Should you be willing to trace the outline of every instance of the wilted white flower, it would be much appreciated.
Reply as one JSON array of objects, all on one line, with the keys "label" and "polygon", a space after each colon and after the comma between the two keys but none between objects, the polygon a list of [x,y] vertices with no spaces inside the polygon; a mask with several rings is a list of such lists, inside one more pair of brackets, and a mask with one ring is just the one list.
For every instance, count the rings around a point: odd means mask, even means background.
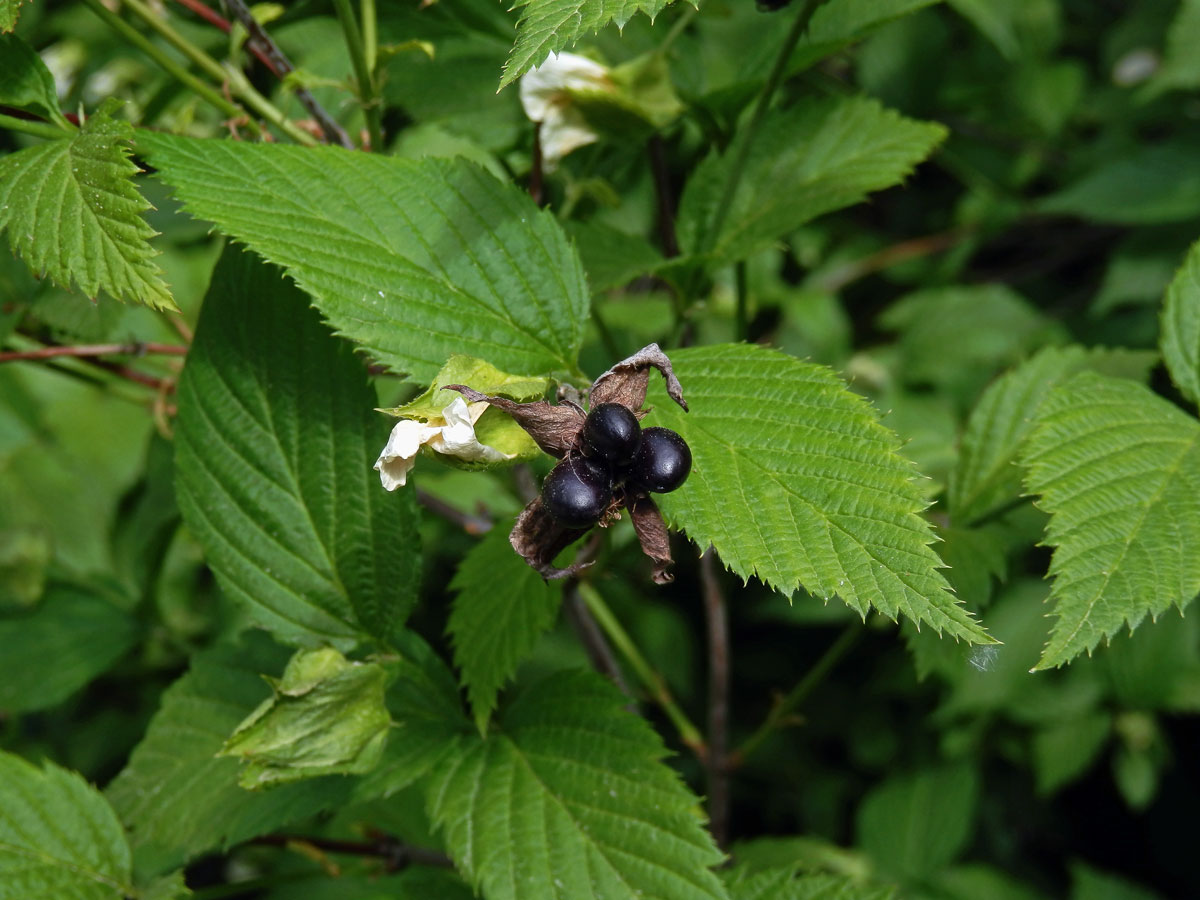
[{"label": "wilted white flower", "polygon": [[443,409],[441,418],[433,417],[427,423],[404,418],[395,425],[383,450],[374,466],[379,473],[383,487],[389,491],[405,485],[408,472],[414,467],[416,457],[422,446],[427,445],[437,452],[468,461],[497,462],[513,457],[492,447],[481,444],[476,437],[474,426],[489,404],[485,402],[467,403],[461,396]]},{"label": "wilted white flower", "polygon": [[592,91],[615,93],[616,89],[605,66],[577,54],[562,53],[550,55],[544,63],[525,74],[520,80],[520,98],[526,114],[532,121],[541,123],[540,137],[544,168],[552,172],[560,159],[573,150],[597,140],[599,135],[588,123],[568,92],[575,91]]}]

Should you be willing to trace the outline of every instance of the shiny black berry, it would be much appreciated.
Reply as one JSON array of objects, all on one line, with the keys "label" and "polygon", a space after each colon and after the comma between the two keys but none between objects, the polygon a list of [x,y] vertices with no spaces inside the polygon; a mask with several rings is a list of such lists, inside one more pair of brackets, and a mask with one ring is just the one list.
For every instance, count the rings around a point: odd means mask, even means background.
[{"label": "shiny black berry", "polygon": [[599,462],[577,455],[569,455],[554,468],[543,483],[542,500],[547,511],[565,527],[574,528],[585,528],[596,524],[612,501],[611,478],[608,468]]},{"label": "shiny black berry", "polygon": [[583,425],[582,434],[585,452],[597,457],[614,467],[621,468],[632,462],[637,453],[641,439],[641,430],[637,418],[631,410],[619,403],[601,403],[592,408]]},{"label": "shiny black berry", "polygon": [[661,493],[673,492],[685,481],[690,471],[692,461],[690,448],[681,436],[673,430],[661,427],[651,427],[643,430],[639,451],[627,475],[627,481],[647,491]]}]

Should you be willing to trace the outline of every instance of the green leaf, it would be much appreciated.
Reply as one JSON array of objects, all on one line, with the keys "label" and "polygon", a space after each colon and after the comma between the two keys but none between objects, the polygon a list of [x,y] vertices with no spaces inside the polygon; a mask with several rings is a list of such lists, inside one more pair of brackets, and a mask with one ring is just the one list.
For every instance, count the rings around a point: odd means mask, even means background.
[{"label": "green leaf", "polygon": [[741,178],[719,235],[707,233],[720,204],[727,180],[741,153],[739,140],[722,156],[710,156],[696,168],[682,195],[678,224],[680,246],[693,253],[709,252],[717,264],[746,258],[822,214],[858,203],[869,193],[899,184],[947,135],[944,126],[907,119],[866,97],[812,100],[768,114],[746,158]]},{"label": "green leaf", "polygon": [[590,300],[580,260],[556,221],[514,185],[501,183],[478,167],[461,159],[407,160],[327,148],[306,148],[145,134],[138,141],[190,211],[289,271],[338,332],[360,343],[383,364],[427,383],[454,352],[481,358],[509,372],[541,375],[554,370],[574,371]]},{"label": "green leaf", "polygon": [[514,552],[503,529],[496,528],[474,547],[460,565],[450,587],[456,594],[447,629],[453,640],[455,664],[460,668],[480,732],[485,731],[499,691],[543,633],[553,625],[561,600],[561,586],[546,581]]},{"label": "green leaf", "polygon": [[119,820],[101,794],[76,774],[48,762],[40,769],[16,756],[0,751],[0,900],[120,900],[134,891],[130,885],[130,850]]},{"label": "green leaf", "polygon": [[1063,339],[1066,330],[1044,316],[1024,298],[1003,284],[990,284],[926,289],[907,294],[888,307],[878,320],[885,329],[899,332],[897,372],[907,384],[938,386],[965,404],[973,401],[995,371],[1016,363],[1031,349]]},{"label": "green leaf", "polygon": [[148,886],[138,888],[137,900],[186,900],[193,895],[186,885],[184,873],[180,870],[152,881]]},{"label": "green leaf", "polygon": [[568,222],[567,228],[579,251],[593,291],[597,293],[626,285],[635,278],[653,272],[666,261],[661,254],[644,239],[596,222]]},{"label": "green leaf", "polygon": [[1182,0],[1167,32],[1165,49],[1161,65],[1148,86],[1150,94],[1155,95],[1165,90],[1176,89],[1190,90],[1200,86],[1200,62],[1195,53],[1195,48],[1200,38],[1200,3],[1195,0]]},{"label": "green leaf", "polygon": [[979,788],[978,777],[974,770],[965,765],[952,765],[890,778],[868,794],[858,811],[858,843],[876,862],[882,871],[894,876],[920,878],[932,875],[952,862],[966,847],[973,831]]},{"label": "green leaf", "polygon": [[[403,406],[378,410],[389,415],[441,425],[445,424],[444,409],[462,398],[457,392],[445,390],[441,387],[448,384],[464,384],[490,395],[498,395],[521,402],[541,399],[551,383],[548,378],[512,375],[499,370],[485,361],[456,353],[447,361],[426,391]],[[527,433],[509,416],[497,409],[487,408],[475,423],[474,429],[477,442],[507,455],[506,465],[539,457],[542,451]],[[471,469],[486,468],[497,464],[484,461],[473,461],[438,453],[426,444],[422,452],[457,468]]]},{"label": "green leaf", "polygon": [[387,739],[390,720],[383,697],[388,673],[379,663],[350,662],[333,648],[299,651],[291,658],[280,680],[268,679],[275,692],[237,726],[218,754],[243,759],[244,764],[238,783],[249,790],[325,775],[340,774],[361,774],[372,771],[380,760]]},{"label": "green leaf", "polygon": [[390,415],[427,421],[440,416],[447,405],[462,396],[457,392],[443,389],[446,384],[466,384],[485,394],[502,396],[520,402],[525,402],[540,399],[549,387],[550,379],[542,377],[518,376],[503,372],[485,361],[461,354],[453,354],[439,371],[426,391],[402,406],[379,410]]},{"label": "green leaf", "polygon": [[[21,38],[15,35],[0,34],[0,104],[31,112],[53,121],[66,129],[73,129],[60,112],[54,78],[33,48]],[[0,13],[0,32],[11,30],[3,26],[3,13]]]},{"label": "green leaf", "polygon": [[0,158],[0,232],[7,228],[10,247],[36,272],[44,274],[68,290],[74,282],[92,298],[101,290],[120,300],[134,300],[159,309],[177,309],[153,259],[155,252],[147,242],[155,233],[140,215],[150,206],[135,188],[132,177],[139,169],[128,159],[132,126],[112,118],[107,104],[93,114],[75,136],[43,143]]},{"label": "green leaf", "polygon": [[974,25],[996,48],[1008,60],[1013,60],[1019,55],[1020,46],[1015,29],[1014,14],[1018,8],[1012,4],[996,3],[989,0],[948,0],[948,5]]},{"label": "green leaf", "polygon": [[896,894],[896,889],[889,885],[873,885],[842,876],[822,874],[798,874],[793,866],[770,869],[752,874],[735,871],[729,881],[731,900],[891,900]]},{"label": "green leaf", "polygon": [[1148,615],[1155,617],[1173,604],[1181,609],[1200,592],[1200,557],[1192,551],[1200,539],[1200,423],[1136,382],[1083,373],[1055,388],[1043,402],[1024,453],[1028,490],[1042,495],[1039,506],[1051,514],[1045,542],[1055,547],[1050,569],[1054,582],[1051,594],[1057,619],[1037,669],[1060,666],[1126,626],[1132,629]]},{"label": "green leaf", "polygon": [[415,599],[419,552],[413,492],[384,493],[371,467],[386,438],[386,423],[372,410],[377,402],[363,365],[347,343],[334,338],[307,305],[307,297],[253,255],[230,248],[217,265],[178,390],[179,414],[176,430],[176,482],[181,513],[202,546],[224,592],[248,609],[255,620],[291,641],[310,645],[324,641],[347,649],[367,634],[384,641],[403,623]]},{"label": "green leaf", "polygon": [[839,596],[863,616],[873,608],[893,619],[900,615],[971,642],[988,643],[992,641],[948,591],[938,556],[928,545],[935,539],[928,523],[918,514],[926,506],[914,481],[915,469],[898,454],[900,439],[880,423],[874,410],[829,369],[752,345],[719,345],[673,352],[672,360],[692,412],[684,414],[653,381],[651,423],[677,430],[691,446],[694,467],[687,482],[678,491],[656,498],[666,515],[701,546],[713,545],[726,565],[745,579],[753,575],[788,595],[800,586],[819,597]]},{"label": "green leaf", "polygon": [[26,0],[0,0],[0,33],[10,32],[15,28],[19,15],[19,11],[21,6]]},{"label": "green leaf", "polygon": [[458,685],[448,667],[420,636],[409,630],[399,634],[396,644],[401,658],[387,660],[386,665],[393,679],[386,696],[388,709],[394,724],[381,763],[375,771],[364,777],[355,790],[355,798],[362,800],[391,795],[421,778],[457,744],[457,738],[470,732],[470,725],[463,713]]},{"label": "green leaf", "polygon": [[880,26],[901,17],[941,2],[941,0],[827,0],[818,7],[790,62],[789,71],[793,73],[809,67],[823,59],[867,37]]},{"label": "green leaf", "polygon": [[955,522],[968,524],[1003,508],[1021,494],[1021,471],[1016,464],[1019,449],[1036,422],[1039,405],[1053,387],[1080,371],[1089,370],[1144,380],[1156,360],[1153,353],[1118,349],[1086,349],[1076,345],[1060,348],[1046,348],[990,385],[970,415],[961,442],[957,464],[950,477],[948,488],[949,513]]},{"label": "green leaf", "polygon": [[94,589],[67,585],[51,586],[41,603],[27,614],[0,618],[0,705],[0,709],[10,713],[33,711],[56,705],[111,667],[133,644],[139,633],[137,621]]},{"label": "green leaf", "polygon": [[[0,530],[0,616],[34,607],[41,598],[45,589],[48,568],[52,560],[53,550],[49,532],[42,528],[33,526],[26,526]],[[5,705],[0,700],[0,709]]]},{"label": "green leaf", "polygon": [[168,688],[143,740],[135,748],[127,765],[105,791],[131,835],[136,867],[143,878],[167,872],[204,853],[229,846],[312,815],[344,800],[350,787],[347,779],[329,778],[287,785],[265,792],[248,792],[238,786],[238,762],[216,756],[230,732],[271,692],[259,673],[281,670],[289,653],[258,631],[245,634],[238,646],[218,645],[196,656],[188,673]]},{"label": "green leaf", "polygon": [[1039,213],[1071,215],[1099,222],[1126,225],[1144,225],[1193,220],[1200,214],[1200,147],[1194,141],[1177,140],[1161,144],[1142,144],[1127,157],[1102,164],[1062,190],[1036,203],[1033,208]]},{"label": "green leaf", "polygon": [[1182,393],[1195,404],[1200,405],[1200,243],[1194,245],[1167,290],[1162,317],[1160,344],[1164,360],[1173,380]]},{"label": "green leaf", "polygon": [[1125,878],[1089,866],[1081,862],[1074,862],[1070,867],[1072,878],[1072,888],[1069,900],[1159,900],[1159,895],[1152,891]]},{"label": "green leaf", "polygon": [[521,10],[517,25],[517,39],[505,65],[499,88],[507,86],[531,69],[542,64],[549,55],[574,46],[581,37],[594,33],[611,22],[615,22],[620,29],[639,11],[653,20],[672,0],[517,0],[512,8]]},{"label": "green leaf", "polygon": [[723,858],[701,826],[698,801],[660,760],[665,752],[660,739],[642,719],[624,709],[628,699],[598,675],[589,672],[559,673],[527,689],[501,714],[501,727],[486,738],[463,739],[454,758],[442,764],[428,787],[430,817],[443,830],[450,855],[489,900],[566,900],[643,895],[666,900],[726,897],[721,884],[709,869]]},{"label": "green leaf", "polygon": [[1033,734],[1031,761],[1036,780],[1038,793],[1043,796],[1052,794],[1084,775],[1093,765],[1112,734],[1112,717],[1107,711],[1090,711],[1083,715],[1051,722]]}]

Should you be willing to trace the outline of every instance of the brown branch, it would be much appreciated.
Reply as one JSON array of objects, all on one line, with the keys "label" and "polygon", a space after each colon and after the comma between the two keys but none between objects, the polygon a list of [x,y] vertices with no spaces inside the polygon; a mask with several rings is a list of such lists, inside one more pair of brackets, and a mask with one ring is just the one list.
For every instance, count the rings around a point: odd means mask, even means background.
[{"label": "brown branch", "polygon": [[462,511],[430,493],[419,488],[416,491],[417,501],[423,508],[444,519],[460,527],[464,531],[471,535],[481,535],[491,530],[493,524],[489,517],[481,515],[473,515]]},{"label": "brown branch", "polygon": [[[627,696],[632,697],[632,693],[624,679],[618,661],[603,632],[578,591],[578,578],[572,577],[566,582],[563,594],[567,618],[580,641],[591,664],[599,672],[608,678]],[[575,564],[584,563],[594,558],[603,540],[603,535],[598,531],[593,533],[576,557]]]},{"label": "brown branch", "polygon": [[836,293],[849,284],[862,278],[903,262],[948,250],[976,232],[974,228],[959,228],[902,241],[884,248],[860,259],[851,261],[832,270],[818,280],[818,287],[831,293]]},{"label": "brown branch", "polygon": [[281,834],[260,836],[247,842],[255,845],[285,847],[292,845],[308,846],[327,853],[372,857],[383,859],[388,872],[397,871],[411,865],[423,865],[444,868],[454,868],[452,860],[442,852],[404,844],[390,835],[373,831],[369,841],[354,841]]},{"label": "brown branch", "polygon": [[703,759],[707,775],[709,816],[713,837],[720,848],[727,846],[730,814],[729,774],[727,764],[729,728],[730,670],[728,616],[724,595],[719,582],[714,549],[710,546],[701,556],[700,572],[707,630],[709,663],[707,756]]},{"label": "brown branch", "polygon": [[136,342],[124,344],[102,344],[42,347],[35,350],[0,352],[0,362],[44,360],[59,357],[87,358],[116,355],[123,355],[139,357],[152,354],[173,355],[185,355],[189,349],[185,346],[146,342]]},{"label": "brown branch", "polygon": [[[242,0],[227,0],[228,5],[250,36],[246,46],[253,54],[273,75],[282,80],[296,69],[254,17]],[[294,89],[296,97],[319,125],[327,141],[338,144],[347,149],[355,149],[350,137],[319,103],[307,89],[297,85]],[[199,0],[176,0],[182,5],[224,32],[230,33],[232,24]]]}]

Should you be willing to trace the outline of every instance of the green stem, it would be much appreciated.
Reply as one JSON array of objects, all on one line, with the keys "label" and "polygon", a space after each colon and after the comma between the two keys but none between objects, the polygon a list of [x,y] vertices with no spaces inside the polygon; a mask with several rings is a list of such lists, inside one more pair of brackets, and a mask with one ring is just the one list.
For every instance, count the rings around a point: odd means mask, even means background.
[{"label": "green stem", "polygon": [[360,0],[360,10],[361,14],[364,51],[364,61],[368,73],[373,77],[375,73],[377,62],[377,36],[376,5],[375,0]]},{"label": "green stem", "polygon": [[791,28],[785,38],[747,124],[743,130],[736,145],[736,154],[727,174],[723,190],[712,220],[697,241],[696,255],[703,255],[712,250],[727,217],[740,182],[752,147],[772,99],[783,79],[793,52],[816,10],[826,0],[805,0]]},{"label": "green stem", "polygon": [[[174,29],[164,17],[156,14],[141,0],[120,0],[129,10],[212,79],[220,83],[229,83],[231,91],[259,116],[275,125],[292,140],[312,147],[319,143],[316,138],[298,128],[276,107],[252,86],[240,71],[224,66]],[[237,115],[244,114],[237,107]]]},{"label": "green stem", "polygon": [[[349,0],[334,0],[334,4],[343,32],[358,84],[359,98],[365,117],[372,152],[383,152],[383,141],[381,125],[381,110],[375,90],[371,69],[368,65],[365,46],[355,14]],[[373,23],[369,30],[374,31]]]},{"label": "green stem", "polygon": [[702,734],[677,705],[661,675],[650,666],[598,592],[588,583],[579,583],[578,590],[588,609],[616,649],[620,652],[649,693],[652,699],[660,706],[676,728],[683,743],[702,756],[707,752]]},{"label": "green stem", "polygon": [[0,128],[4,128],[25,133],[36,137],[54,140],[68,138],[73,134],[73,130],[64,129],[52,124],[36,120],[28,120],[6,115],[0,113]]},{"label": "green stem", "polygon": [[735,767],[741,764],[767,740],[826,677],[857,641],[863,630],[862,623],[856,622],[847,628],[788,694],[775,704],[762,724],[729,758],[730,767]]},{"label": "green stem", "polygon": [[[190,90],[194,92],[228,118],[234,119],[247,117],[245,110],[233,103],[218,91],[199,79],[130,24],[109,9],[99,0],[84,0],[85,4],[100,18],[127,41],[141,50],[165,71]],[[250,120],[249,124],[256,134],[260,133],[257,123]]]}]

